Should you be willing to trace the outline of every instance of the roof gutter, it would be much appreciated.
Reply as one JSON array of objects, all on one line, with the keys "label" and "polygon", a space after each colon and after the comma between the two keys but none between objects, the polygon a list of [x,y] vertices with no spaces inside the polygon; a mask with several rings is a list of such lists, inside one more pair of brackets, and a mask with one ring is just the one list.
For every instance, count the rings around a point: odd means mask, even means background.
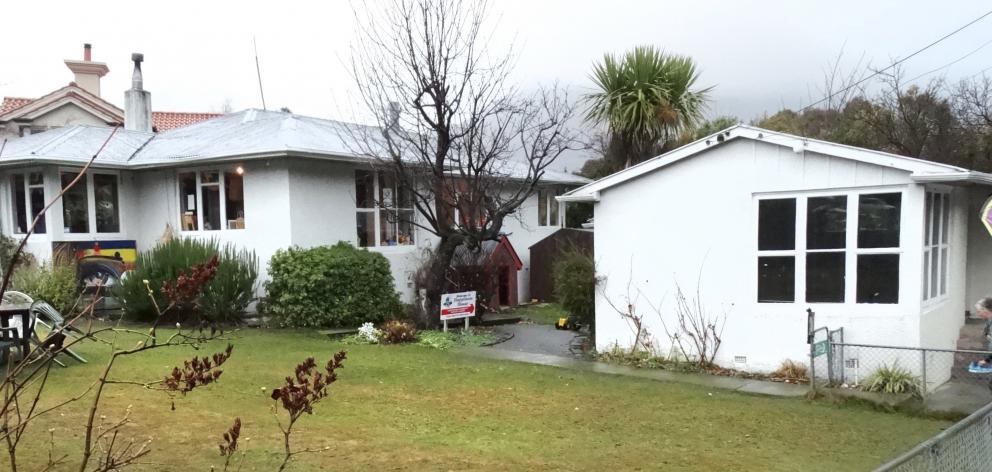
[{"label": "roof gutter", "polygon": [[568,193],[560,196],[556,196],[555,200],[559,202],[569,203],[570,202],[598,202],[600,199],[600,195],[598,191],[597,192],[577,194]]},{"label": "roof gutter", "polygon": [[957,172],[931,173],[913,173],[910,177],[914,182],[923,183],[965,183],[992,186],[992,174],[982,172],[970,171],[959,171]]}]

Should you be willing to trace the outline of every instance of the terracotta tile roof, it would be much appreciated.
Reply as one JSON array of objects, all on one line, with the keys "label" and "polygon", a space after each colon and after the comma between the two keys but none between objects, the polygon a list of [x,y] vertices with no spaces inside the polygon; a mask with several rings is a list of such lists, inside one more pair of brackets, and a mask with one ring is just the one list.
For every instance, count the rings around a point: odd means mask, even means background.
[{"label": "terracotta tile roof", "polygon": [[3,114],[7,112],[21,107],[30,103],[36,99],[17,97],[3,97],[3,101],[0,104],[0,114]]},{"label": "terracotta tile roof", "polygon": [[160,132],[193,124],[202,121],[221,116],[221,113],[187,112],[152,112],[153,127],[155,131]]}]

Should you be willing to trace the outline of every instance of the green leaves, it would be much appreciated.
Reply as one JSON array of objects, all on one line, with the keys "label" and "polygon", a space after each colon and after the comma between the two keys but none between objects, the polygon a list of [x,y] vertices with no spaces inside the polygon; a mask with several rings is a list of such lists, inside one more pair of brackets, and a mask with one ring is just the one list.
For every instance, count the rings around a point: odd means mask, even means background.
[{"label": "green leaves", "polygon": [[366,322],[378,323],[399,313],[401,305],[394,284],[388,260],[381,254],[355,248],[344,241],[332,246],[323,246],[306,249],[295,247],[278,251],[269,262],[269,275],[271,279],[266,285],[268,296],[268,310],[280,325],[298,327],[354,327]]},{"label": "green leaves", "polygon": [[670,140],[695,127],[701,120],[710,88],[694,89],[699,73],[692,59],[686,56],[670,54],[651,46],[638,46],[621,57],[610,54],[605,55],[602,62],[594,65],[591,78],[598,90],[585,97],[589,107],[586,116],[587,120],[606,125],[610,132],[637,150],[651,149],[661,141]]}]

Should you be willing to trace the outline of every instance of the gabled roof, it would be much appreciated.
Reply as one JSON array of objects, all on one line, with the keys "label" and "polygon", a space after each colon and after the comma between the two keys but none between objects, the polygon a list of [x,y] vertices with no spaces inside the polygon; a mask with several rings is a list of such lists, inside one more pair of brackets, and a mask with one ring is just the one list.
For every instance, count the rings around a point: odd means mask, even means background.
[{"label": "gabled roof", "polygon": [[5,104],[10,103],[11,107],[0,113],[0,121],[9,121],[19,119],[30,120],[62,106],[68,103],[72,103],[89,112],[100,119],[109,124],[121,123],[123,119],[123,111],[100,97],[78,86],[74,82],[69,84],[37,99],[31,100],[25,103],[23,98],[4,99]]},{"label": "gabled roof", "polygon": [[[29,120],[68,103],[73,103],[98,117],[109,125],[123,123],[124,117],[124,112],[113,104],[79,87],[74,82],[37,99],[18,97],[4,97],[0,109],[0,121],[9,121],[19,119]],[[184,112],[152,112],[153,129],[159,132],[174,129],[223,115],[218,113]]]},{"label": "gabled roof", "polygon": [[732,141],[743,139],[765,142],[790,148],[797,152],[806,151],[907,171],[914,180],[921,182],[970,182],[992,185],[992,175],[955,166],[909,157],[777,132],[741,124],[734,126],[628,168],[557,197],[558,201],[598,201],[601,191],[624,183]]},{"label": "gabled roof", "polygon": [[[336,121],[281,112],[249,109],[240,112],[223,115],[187,126],[153,134],[119,129],[104,152],[111,155],[106,159],[102,153],[95,164],[135,168],[167,167],[252,159],[294,156],[357,162],[371,162],[369,157],[358,152],[359,147],[354,141],[352,130],[357,129],[372,136],[379,135],[378,129]],[[110,133],[111,129],[77,125],[43,132],[8,142],[0,160],[0,165],[52,162],[78,163],[86,162]],[[562,172],[546,171],[542,181],[553,183],[588,184],[588,179]],[[512,178],[526,176],[527,166],[521,163],[509,162],[499,171]]]}]

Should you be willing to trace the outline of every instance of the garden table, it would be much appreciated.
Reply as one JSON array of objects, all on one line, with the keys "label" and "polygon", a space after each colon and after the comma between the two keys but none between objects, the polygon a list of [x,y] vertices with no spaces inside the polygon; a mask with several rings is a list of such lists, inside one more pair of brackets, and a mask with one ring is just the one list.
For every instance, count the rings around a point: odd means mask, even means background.
[{"label": "garden table", "polygon": [[0,304],[0,348],[4,362],[9,358],[10,347],[17,347],[22,358],[26,358],[30,352],[30,342],[34,325],[34,318],[31,312],[31,303],[11,303],[5,302]]}]

